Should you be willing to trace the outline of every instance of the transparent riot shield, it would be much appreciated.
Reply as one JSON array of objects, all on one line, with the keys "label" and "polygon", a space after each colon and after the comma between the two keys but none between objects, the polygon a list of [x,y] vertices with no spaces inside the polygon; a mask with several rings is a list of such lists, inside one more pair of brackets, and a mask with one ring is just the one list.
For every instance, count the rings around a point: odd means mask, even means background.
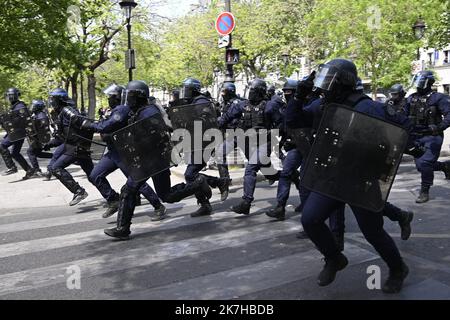
[{"label": "transparent riot shield", "polygon": [[304,167],[301,183],[306,188],[349,204],[376,212],[383,210],[393,183],[408,140],[408,133],[403,128],[387,122],[353,110],[345,106],[334,104],[327,106],[310,153]]},{"label": "transparent riot shield", "polygon": [[112,140],[114,147],[117,151],[123,164],[129,169],[130,176],[136,181],[143,181],[171,167],[173,164],[171,160],[172,146],[168,129],[162,117],[159,115],[140,120],[124,128],[115,132],[112,136]]},{"label": "transparent riot shield", "polygon": [[28,109],[23,108],[18,110],[6,113],[1,116],[1,122],[3,127],[7,133],[10,141],[13,142],[24,139],[27,135],[34,134],[34,127],[32,118],[30,113]]}]

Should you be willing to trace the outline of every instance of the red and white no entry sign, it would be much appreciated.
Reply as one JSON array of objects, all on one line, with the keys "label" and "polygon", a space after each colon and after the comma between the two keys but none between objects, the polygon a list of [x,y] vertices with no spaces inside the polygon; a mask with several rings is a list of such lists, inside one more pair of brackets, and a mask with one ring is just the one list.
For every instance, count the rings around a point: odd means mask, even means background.
[{"label": "red and white no entry sign", "polygon": [[222,36],[225,36],[231,34],[235,27],[235,19],[232,13],[228,12],[222,12],[218,17],[215,24],[217,32]]}]

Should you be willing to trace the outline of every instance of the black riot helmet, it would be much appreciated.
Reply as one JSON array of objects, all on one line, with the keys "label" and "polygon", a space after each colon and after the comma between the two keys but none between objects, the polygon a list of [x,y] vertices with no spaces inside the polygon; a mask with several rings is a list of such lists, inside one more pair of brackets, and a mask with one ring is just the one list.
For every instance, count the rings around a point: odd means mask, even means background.
[{"label": "black riot helmet", "polygon": [[435,82],[435,78],[432,72],[430,71],[420,71],[413,77],[411,86],[416,88],[418,93],[421,94],[425,94],[432,91],[431,90],[432,86]]},{"label": "black riot helmet", "polygon": [[236,87],[234,83],[230,82],[224,82],[222,86],[221,93],[223,100],[227,102],[236,97]]},{"label": "black riot helmet", "polygon": [[275,85],[270,85],[268,89],[267,90],[267,94],[268,98],[272,98],[275,94],[276,93],[276,89]]},{"label": "black riot helmet", "polygon": [[19,101],[19,98],[21,94],[19,89],[15,88],[10,88],[6,91],[5,96],[6,100],[12,105]]},{"label": "black riot helmet", "polygon": [[110,108],[113,109],[122,103],[122,96],[123,92],[125,89],[122,85],[112,84],[103,91],[104,94],[108,96],[108,103]]},{"label": "black riot helmet", "polygon": [[44,101],[40,100],[33,100],[31,104],[31,112],[35,114],[36,114],[43,111],[44,110],[46,106]]},{"label": "black riot helmet", "polygon": [[350,94],[355,90],[357,82],[357,69],[355,65],[352,61],[344,59],[334,59],[320,66],[314,81],[314,87],[318,89],[323,93],[325,101],[330,102],[342,102]]},{"label": "black riot helmet", "polygon": [[188,78],[183,81],[182,86],[180,92],[180,99],[188,101],[192,101],[192,99],[200,95],[201,93],[201,88],[202,86],[200,81],[196,79],[192,78]]},{"label": "black riot helmet", "polygon": [[297,80],[291,79],[287,79],[282,89],[286,102],[289,102],[291,99],[295,94],[297,88],[298,82]]},{"label": "black riot helmet", "polygon": [[345,59],[335,59],[319,66],[318,74],[315,76],[314,86],[324,91],[333,91],[337,87],[345,87],[353,89],[356,87],[357,79],[357,68],[353,62]]},{"label": "black riot helmet", "polygon": [[69,97],[67,91],[61,88],[56,88],[49,93],[49,104],[58,114],[62,109],[63,107],[68,105],[70,104]]},{"label": "black riot helmet", "polygon": [[397,103],[401,101],[406,95],[403,85],[399,84],[395,84],[390,88],[389,92],[390,98],[392,101]]},{"label": "black riot helmet", "polygon": [[253,104],[257,104],[259,103],[267,97],[267,85],[265,81],[259,78],[255,79],[250,83],[250,87],[248,97],[249,101]]},{"label": "black riot helmet", "polygon": [[142,107],[147,106],[150,92],[148,85],[143,81],[137,80],[135,81],[130,81],[127,86],[124,92],[124,101],[125,105],[129,106],[133,111],[135,111]]}]

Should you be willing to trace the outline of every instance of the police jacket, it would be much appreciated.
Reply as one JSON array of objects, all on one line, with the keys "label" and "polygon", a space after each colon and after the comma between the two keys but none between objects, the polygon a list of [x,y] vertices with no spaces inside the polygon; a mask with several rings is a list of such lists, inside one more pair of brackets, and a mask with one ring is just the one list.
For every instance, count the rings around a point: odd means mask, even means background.
[{"label": "police jacket", "polygon": [[437,126],[437,130],[441,132],[441,133],[450,126],[450,97],[444,94],[435,92],[432,92],[426,95],[422,95],[415,93],[409,96],[405,108],[406,112],[414,126],[414,131],[419,132],[427,129],[431,125]]},{"label": "police jacket", "polygon": [[252,105],[247,99],[239,103],[234,105],[224,114],[218,119],[219,127],[223,128],[234,120],[240,120],[239,127],[245,130],[252,129],[268,129],[279,128],[282,121],[279,105],[271,101],[262,100],[258,105]]}]

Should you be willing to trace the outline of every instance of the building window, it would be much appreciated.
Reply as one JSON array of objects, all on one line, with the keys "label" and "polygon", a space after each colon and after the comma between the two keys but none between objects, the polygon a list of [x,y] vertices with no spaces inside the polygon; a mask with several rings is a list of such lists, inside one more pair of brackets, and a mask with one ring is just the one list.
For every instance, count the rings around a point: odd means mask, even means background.
[{"label": "building window", "polygon": [[450,95],[450,85],[448,84],[444,85],[443,84],[444,93],[448,95]]},{"label": "building window", "polygon": [[450,50],[445,50],[444,53],[444,58],[443,63],[445,64],[449,64],[450,62]]}]

